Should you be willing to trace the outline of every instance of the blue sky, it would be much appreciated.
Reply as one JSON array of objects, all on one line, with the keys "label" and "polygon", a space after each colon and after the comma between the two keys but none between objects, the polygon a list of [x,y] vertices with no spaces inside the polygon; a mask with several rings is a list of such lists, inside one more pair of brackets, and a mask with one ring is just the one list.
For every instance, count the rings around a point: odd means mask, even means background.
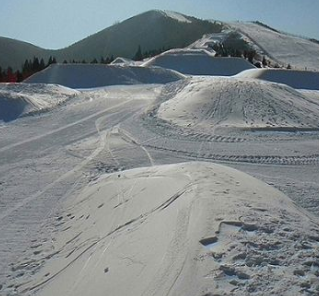
[{"label": "blue sky", "polygon": [[278,29],[297,34],[319,39],[319,0],[173,0],[120,0],[116,1],[98,0],[0,0],[0,36],[8,37],[26,41],[45,48],[59,48],[67,46],[85,37],[114,24],[117,21],[122,21],[130,17],[148,10],[155,9],[171,10],[205,19],[214,19],[226,21],[243,20],[259,20]]}]

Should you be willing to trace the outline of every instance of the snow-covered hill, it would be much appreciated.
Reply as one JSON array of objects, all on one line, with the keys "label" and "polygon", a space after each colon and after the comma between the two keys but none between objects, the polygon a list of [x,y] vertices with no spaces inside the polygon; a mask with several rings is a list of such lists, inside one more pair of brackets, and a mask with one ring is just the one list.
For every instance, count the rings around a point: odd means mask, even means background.
[{"label": "snow-covered hill", "polygon": [[318,44],[306,39],[292,36],[287,34],[274,31],[254,23],[233,22],[228,24],[242,34],[260,53],[268,56],[279,63],[286,66],[289,64],[293,67],[298,69],[319,70],[319,44]]},{"label": "snow-covered hill", "polygon": [[134,66],[116,65],[104,65],[82,64],[55,64],[25,80],[26,83],[49,83],[58,84],[72,88],[89,88],[113,85],[144,84],[158,84],[168,83],[185,78],[182,74],[176,72],[168,69],[156,68],[150,68]]}]

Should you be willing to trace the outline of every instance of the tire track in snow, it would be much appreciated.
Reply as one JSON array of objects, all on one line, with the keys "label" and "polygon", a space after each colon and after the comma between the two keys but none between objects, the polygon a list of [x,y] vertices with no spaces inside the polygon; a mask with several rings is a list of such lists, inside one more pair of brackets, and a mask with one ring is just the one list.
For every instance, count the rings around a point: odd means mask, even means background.
[{"label": "tire track in snow", "polygon": [[118,132],[121,138],[125,141],[129,143],[131,143],[139,147],[144,151],[148,158],[150,162],[151,166],[154,166],[155,164],[154,160],[147,149],[140,143],[139,143],[137,139],[135,138],[129,133],[125,130],[119,127],[118,128]]}]

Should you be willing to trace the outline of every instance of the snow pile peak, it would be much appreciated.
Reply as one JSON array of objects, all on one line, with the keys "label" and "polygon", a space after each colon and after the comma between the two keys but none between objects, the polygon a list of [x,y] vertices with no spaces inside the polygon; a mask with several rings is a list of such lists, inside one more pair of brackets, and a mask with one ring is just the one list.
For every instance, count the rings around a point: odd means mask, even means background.
[{"label": "snow pile peak", "polygon": [[265,82],[252,79],[226,78],[218,77],[202,78],[191,78],[187,85],[171,99],[161,104],[158,113],[160,118],[180,126],[191,127],[208,132],[211,132],[216,129],[247,129],[252,130],[256,129],[277,130],[319,129],[319,102],[315,100],[310,99],[299,92],[287,86],[281,84]]},{"label": "snow pile peak", "polygon": [[136,169],[105,176],[69,202],[58,219],[59,225],[63,231],[54,231],[52,240],[54,255],[41,258],[42,267],[36,277],[18,286],[18,292],[40,295],[67,295],[71,296],[104,295],[122,296],[128,294],[135,295],[247,295],[247,290],[255,295],[297,295],[305,285],[305,278],[309,280],[306,287],[315,293],[318,282],[318,224],[315,218],[309,218],[305,212],[294,205],[289,198],[277,190],[239,171],[216,164],[195,162]]}]

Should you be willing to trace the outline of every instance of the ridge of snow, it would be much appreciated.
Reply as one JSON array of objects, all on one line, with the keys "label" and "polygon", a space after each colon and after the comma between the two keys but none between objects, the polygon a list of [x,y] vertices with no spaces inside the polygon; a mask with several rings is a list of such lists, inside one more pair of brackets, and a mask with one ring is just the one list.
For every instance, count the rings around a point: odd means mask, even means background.
[{"label": "ridge of snow", "polygon": [[184,78],[184,75],[172,70],[159,68],[148,68],[136,66],[121,65],[79,64],[55,64],[36,74],[27,79],[26,82],[31,83],[51,83],[63,85],[72,88],[90,88],[114,85],[150,84],[163,84],[179,80]]},{"label": "ridge of snow", "polygon": [[28,84],[24,83],[10,84],[4,83],[6,84],[0,84],[0,120],[5,122],[13,120],[19,117],[40,112],[47,111],[53,108],[71,98],[76,96],[79,92],[59,85],[41,84]]},{"label": "ridge of snow", "polygon": [[281,83],[285,84],[297,89],[319,90],[319,72],[311,71],[296,70],[280,69],[250,69],[242,72],[236,75],[236,77],[243,78],[251,78],[264,80],[272,82]]},{"label": "ridge of snow", "polygon": [[190,20],[184,15],[177,12],[165,10],[163,11],[159,10],[157,11],[161,13],[165,16],[169,18],[171,18],[178,21],[179,22],[188,23],[192,23],[192,21]]},{"label": "ridge of snow", "polygon": [[184,49],[175,49],[167,51],[149,60],[141,65],[146,67],[155,66],[174,70],[187,75],[203,75],[226,76],[231,76],[245,70],[256,68],[251,64],[242,58],[222,57],[214,57],[214,52],[207,51],[206,49],[182,48]]}]

